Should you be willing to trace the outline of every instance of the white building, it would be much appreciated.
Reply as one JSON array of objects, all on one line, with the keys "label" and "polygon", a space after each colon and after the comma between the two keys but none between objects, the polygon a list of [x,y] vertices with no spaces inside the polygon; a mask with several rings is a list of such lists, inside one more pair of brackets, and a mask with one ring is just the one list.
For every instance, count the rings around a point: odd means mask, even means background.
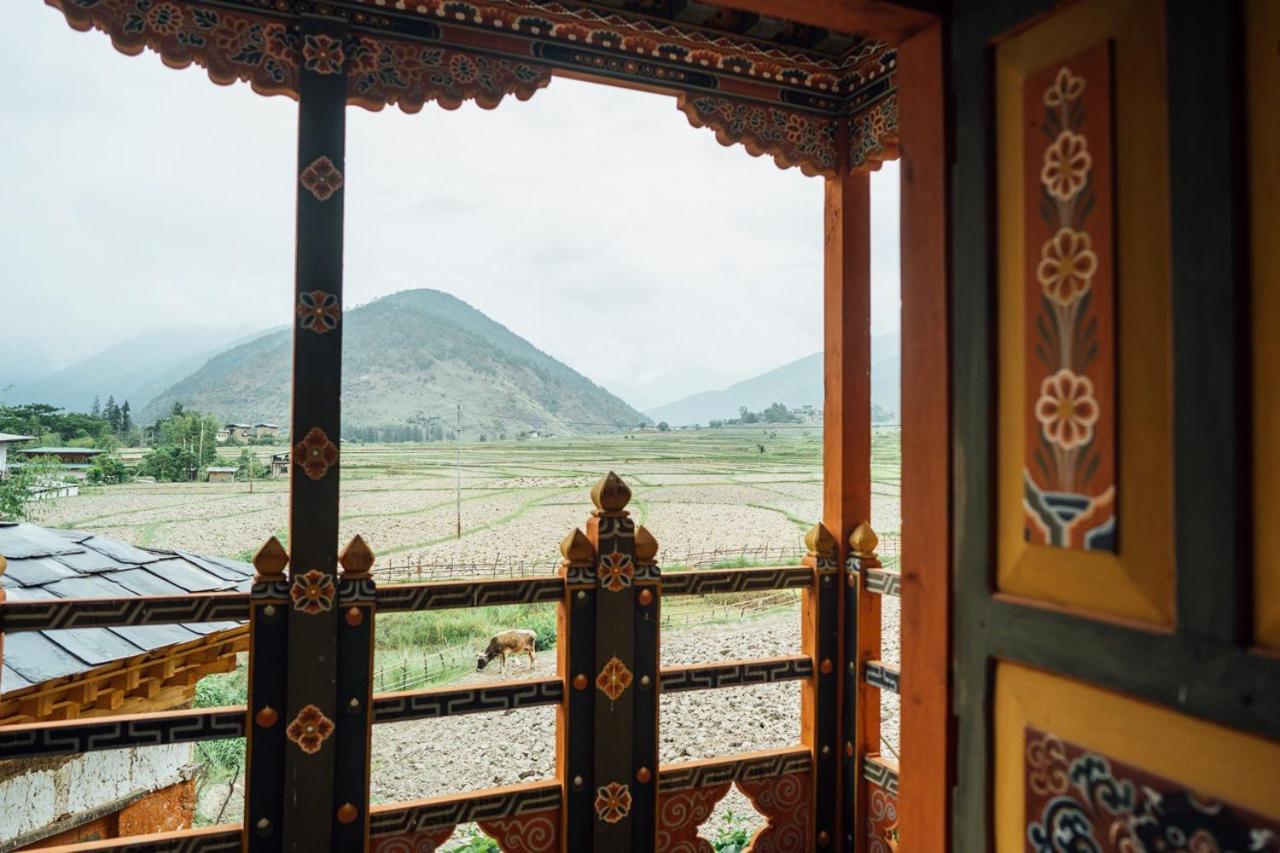
[{"label": "white building", "polygon": [[0,433],[0,477],[3,477],[7,471],[7,450],[9,444],[19,443],[31,440],[32,437],[28,436],[4,433]]}]

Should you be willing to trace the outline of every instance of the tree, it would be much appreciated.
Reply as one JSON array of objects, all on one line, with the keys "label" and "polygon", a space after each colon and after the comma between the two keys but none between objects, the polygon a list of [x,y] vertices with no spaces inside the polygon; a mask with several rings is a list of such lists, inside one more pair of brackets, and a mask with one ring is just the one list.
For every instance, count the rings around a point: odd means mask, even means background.
[{"label": "tree", "polygon": [[257,460],[251,453],[248,448],[243,448],[237,462],[236,480],[257,480],[266,478],[270,473],[270,468]]},{"label": "tree", "polygon": [[96,418],[101,416],[101,405],[99,396],[95,396],[92,405],[90,413],[91,416]]},{"label": "tree", "polygon": [[131,417],[130,403],[126,400],[120,408],[120,425],[116,433],[123,437],[129,433],[133,425]]},{"label": "tree", "polygon": [[667,421],[662,421],[658,423],[657,428],[659,432],[666,432],[670,430],[670,426]]},{"label": "tree", "polygon": [[128,470],[118,457],[111,453],[106,453],[95,456],[90,462],[86,475],[87,481],[94,484],[120,483],[128,479]]},{"label": "tree", "polygon": [[112,432],[118,434],[120,431],[120,410],[114,400],[113,395],[110,395],[102,413],[103,417],[111,427]]},{"label": "tree", "polygon": [[42,457],[25,462],[19,467],[11,468],[8,477],[0,480],[0,520],[17,521],[29,519],[31,505],[35,498],[35,492],[38,488],[61,481],[61,469],[57,460],[50,457]]}]

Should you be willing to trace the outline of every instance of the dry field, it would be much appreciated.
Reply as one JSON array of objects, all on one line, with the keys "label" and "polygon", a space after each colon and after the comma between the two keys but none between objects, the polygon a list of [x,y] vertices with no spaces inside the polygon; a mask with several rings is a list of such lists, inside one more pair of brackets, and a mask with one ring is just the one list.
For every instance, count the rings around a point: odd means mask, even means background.
[{"label": "dry field", "polygon": [[[803,532],[819,518],[821,495],[821,431],[795,427],[775,430],[712,430],[461,445],[461,537],[456,536],[458,470],[454,444],[343,445],[341,536],[364,535],[383,565],[416,561],[480,563],[496,560],[551,565],[559,541],[572,526],[582,524],[590,511],[589,489],[604,472],[614,469],[633,488],[632,514],[658,538],[666,562],[696,552],[763,548],[800,550]],[[130,484],[83,490],[80,496],[53,501],[39,508],[38,523],[102,533],[145,547],[172,548],[247,559],[266,538],[274,534],[287,544],[287,482],[281,478],[249,483]],[[898,433],[877,432],[875,444],[873,526],[883,534],[898,530]],[[254,448],[265,458],[271,448]]]},{"label": "dry field", "polygon": [[[551,571],[564,533],[584,523],[591,509],[589,489],[609,469],[621,475],[634,491],[630,511],[658,538],[662,564],[748,564],[754,558],[795,559],[803,550],[802,535],[819,518],[821,502],[821,433],[816,428],[710,430],[462,445],[460,470],[454,444],[342,446],[341,534],[344,541],[359,533],[371,544],[383,568],[426,564],[433,569],[456,563],[470,569]],[[287,482],[282,478],[249,483],[130,484],[94,489],[40,506],[39,523],[103,533],[142,546],[246,558],[271,534],[287,543]],[[541,778],[552,774],[554,712],[546,708],[381,726],[374,732],[374,801],[387,802]],[[795,743],[799,737],[798,685],[785,684],[685,694],[663,701],[661,758],[676,761]],[[794,654],[799,650],[799,612],[794,603],[744,610],[712,600],[681,600],[664,605],[663,660],[669,665]],[[379,621],[378,667],[394,680],[397,667],[438,655],[448,644],[465,659],[471,645],[499,627],[532,627],[531,618],[554,625],[552,610],[493,608],[444,614],[409,614]],[[884,429],[873,436],[873,524],[892,559],[899,520],[899,435]],[[239,759],[235,749],[215,761],[202,779],[199,809],[202,822],[239,819]],[[736,793],[726,798],[703,830],[710,840],[759,823],[746,800]],[[885,599],[883,657],[896,663],[899,639],[896,600]],[[430,684],[497,679],[497,673],[466,673],[455,660]],[[897,707],[890,695],[884,704],[884,736],[891,750],[897,747]],[[230,681],[211,704],[243,701],[243,683]],[[555,654],[547,650],[530,677],[554,673]],[[457,534],[459,472],[462,536]],[[264,460],[273,448],[254,448]]]}]

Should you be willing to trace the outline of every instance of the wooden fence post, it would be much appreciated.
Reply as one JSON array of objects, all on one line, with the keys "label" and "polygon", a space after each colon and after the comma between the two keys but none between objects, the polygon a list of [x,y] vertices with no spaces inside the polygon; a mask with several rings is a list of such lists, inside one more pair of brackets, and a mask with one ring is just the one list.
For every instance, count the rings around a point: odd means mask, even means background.
[{"label": "wooden fence post", "polygon": [[868,571],[882,567],[875,553],[878,538],[868,523],[863,523],[856,528],[849,538],[850,554],[846,570],[844,651],[845,663],[843,702],[844,775],[847,843],[852,850],[864,849],[868,842],[869,823],[868,790],[864,778],[866,757],[880,754],[880,693],[865,682],[866,663],[880,659],[881,635],[881,597],[865,589]]},{"label": "wooden fence post", "polygon": [[339,559],[342,570],[338,584],[338,607],[340,614],[337,656],[337,681],[338,713],[334,738],[335,769],[333,807],[333,842],[335,850],[365,851],[368,847],[372,680],[376,611],[375,583],[370,573],[375,557],[361,536],[357,535],[345,548]]},{"label": "wooden fence post", "polygon": [[248,853],[271,853],[282,849],[282,836],[279,830],[283,814],[285,723],[282,719],[286,696],[289,584],[283,575],[290,558],[276,537],[270,537],[253,558],[256,572],[250,595],[250,647],[247,700],[245,804],[242,849]]},{"label": "wooden fence post", "polygon": [[816,524],[805,536],[807,553],[803,564],[813,570],[813,583],[802,595],[802,649],[813,660],[813,676],[802,687],[802,742],[813,751],[813,770],[811,786],[814,818],[811,828],[810,848],[828,848],[834,838],[843,803],[836,798],[840,787],[838,750],[840,727],[839,707],[842,663],[839,620],[842,594],[838,582],[838,549],[836,540],[824,525]]},{"label": "wooden fence post", "polygon": [[561,851],[590,850],[593,820],[594,740],[591,736],[594,717],[595,616],[596,596],[595,549],[580,529],[574,528],[563,540],[560,547],[563,558],[559,573],[565,580],[565,598],[558,608],[558,671],[567,684],[565,699],[557,709],[557,777],[562,784]]}]

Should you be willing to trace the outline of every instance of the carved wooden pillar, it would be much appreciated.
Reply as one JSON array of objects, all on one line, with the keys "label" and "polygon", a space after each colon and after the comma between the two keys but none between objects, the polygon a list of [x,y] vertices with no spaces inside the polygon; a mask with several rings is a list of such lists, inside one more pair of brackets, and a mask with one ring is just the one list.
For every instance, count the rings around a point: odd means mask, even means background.
[{"label": "carved wooden pillar", "polygon": [[563,558],[559,574],[565,579],[565,597],[558,611],[558,671],[568,686],[565,699],[557,710],[557,777],[562,783],[561,833],[562,851],[590,850],[594,814],[594,741],[592,734],[594,726],[595,620],[596,597],[595,548],[582,532],[575,527],[563,540],[560,547]]},{"label": "carved wooden pillar", "polygon": [[[842,162],[839,176],[826,179],[824,230],[824,391],[823,524],[835,541],[837,566],[843,564],[845,544],[856,525],[870,517],[870,203],[868,174],[848,174],[847,162]],[[816,785],[815,825],[829,826],[829,843],[836,840],[842,849],[853,849],[860,834],[853,830],[865,807],[856,800],[858,787],[847,791],[840,773],[833,789],[817,782],[823,765],[819,759]],[[859,613],[845,610],[843,596],[838,596],[836,621],[841,637],[857,630]],[[837,721],[846,713],[842,706],[843,682],[850,677],[846,660],[835,662]],[[839,122],[840,151],[848,151],[848,121]]]},{"label": "carved wooden pillar", "polygon": [[818,523],[805,536],[807,555],[803,563],[814,571],[813,585],[804,591],[802,602],[802,651],[814,661],[813,677],[802,685],[802,742],[812,750],[814,770],[810,778],[813,801],[810,847],[828,848],[835,837],[840,813],[840,801],[836,795],[840,788],[840,694],[842,653],[839,621],[843,594],[838,579],[838,550],[836,541],[824,525]]},{"label": "carved wooden pillar", "polygon": [[[632,492],[612,471],[599,481],[590,494],[596,508],[588,522],[586,536],[594,548],[598,591],[595,610],[595,628],[594,791],[594,850],[652,850],[656,833],[656,806],[657,728],[654,698],[658,686],[656,630],[648,647],[642,650],[637,643],[637,608],[642,597],[636,582],[637,547],[635,525],[625,510]],[[655,573],[642,590],[653,596]],[[646,546],[649,561],[657,549]]]},{"label": "carved wooden pillar", "polygon": [[338,609],[340,614],[337,659],[337,681],[338,713],[334,738],[335,770],[333,809],[333,841],[335,850],[364,851],[368,845],[372,682],[374,649],[375,583],[370,573],[375,557],[361,536],[356,536],[345,548],[339,560],[342,569],[338,584]]},{"label": "carved wooden pillar", "polygon": [[291,592],[288,637],[285,772],[282,832],[285,851],[336,850],[333,837],[335,752],[331,739],[337,714],[337,582],[341,358],[342,346],[343,175],[345,164],[345,24],[340,20],[308,15],[299,20],[299,113],[296,245],[296,277],[291,427],[293,439],[289,533]]},{"label": "carved wooden pillar", "polygon": [[247,698],[245,799],[243,849],[255,853],[268,853],[281,850],[282,836],[279,830],[283,813],[284,793],[283,776],[286,739],[284,718],[288,637],[289,584],[283,575],[290,558],[279,541],[273,536],[259,550],[254,559],[256,573],[250,596],[250,648]]}]

